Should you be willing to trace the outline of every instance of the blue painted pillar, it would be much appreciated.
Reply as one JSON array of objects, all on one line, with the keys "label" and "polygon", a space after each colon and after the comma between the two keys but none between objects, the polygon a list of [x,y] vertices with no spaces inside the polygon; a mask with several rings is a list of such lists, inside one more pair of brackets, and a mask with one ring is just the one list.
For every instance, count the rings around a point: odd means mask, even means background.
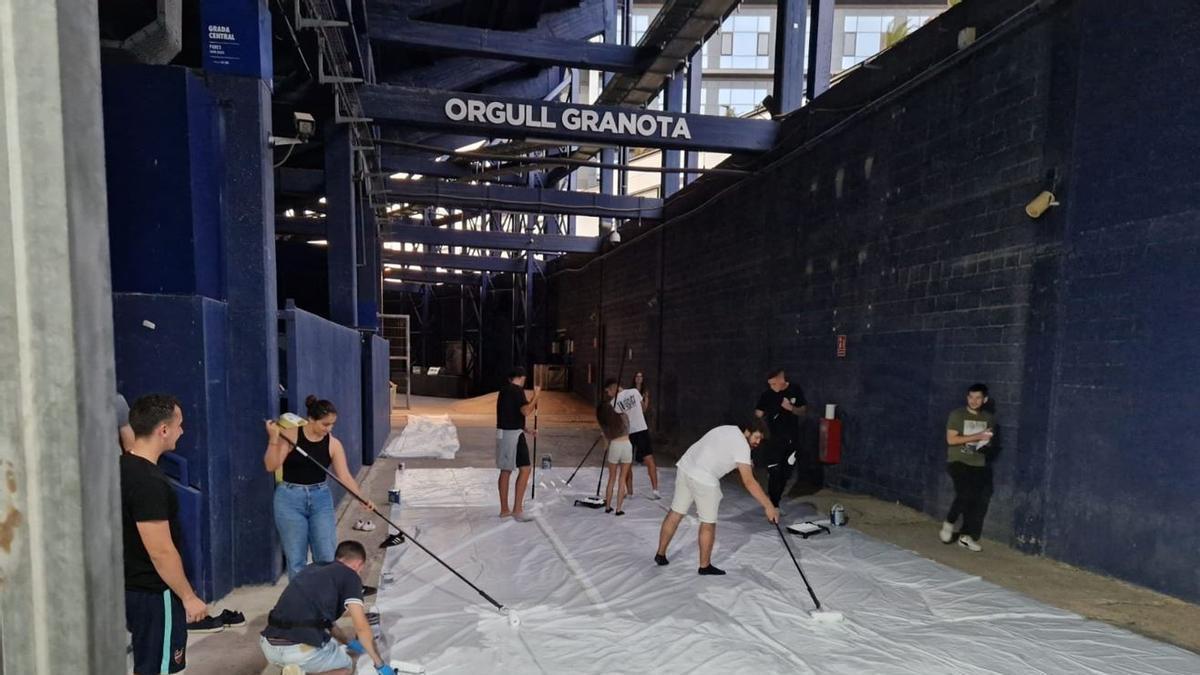
[{"label": "blue painted pillar", "polygon": [[358,309],[357,325],[362,328],[374,331],[378,330],[378,314],[380,310],[382,275],[379,232],[375,214],[364,197],[360,202],[359,214],[362,222],[362,244],[360,249],[363,257],[359,264],[357,277]]},{"label": "blue painted pillar", "polygon": [[804,85],[804,67],[806,60],[805,40],[806,12],[809,0],[778,0],[774,69],[774,81],[773,96],[777,109],[777,114],[786,114],[800,107],[803,103]]},{"label": "blue painted pillar", "polygon": [[807,83],[808,96],[811,101],[830,87],[833,41],[834,0],[811,0],[811,19],[808,52]]},{"label": "blue painted pillar", "polygon": [[[689,58],[687,68],[687,89],[686,112],[690,114],[700,114],[702,107],[702,89],[703,51],[698,49]],[[687,151],[685,155],[685,166],[690,169],[699,168],[699,153],[695,151]],[[686,173],[685,178],[685,184],[689,184],[699,177],[699,173]]]},{"label": "blue painted pillar", "polygon": [[228,343],[230,360],[227,377],[229,411],[230,475],[232,499],[233,574],[236,585],[273,582],[278,575],[280,557],[272,514],[273,477],[263,469],[261,458],[264,438],[260,420],[279,413],[277,321],[273,153],[267,142],[271,132],[271,92],[268,82],[254,77],[208,75],[209,86],[221,104],[223,117],[222,235],[228,316]]},{"label": "blue painted pillar", "polygon": [[332,125],[327,129],[325,145],[325,166],[327,249],[329,301],[329,319],[346,327],[355,325],[358,310],[356,225],[355,188],[353,177],[353,153],[350,129],[347,125]]},{"label": "blue painted pillar", "polygon": [[[672,113],[682,113],[684,109],[684,70],[680,67],[667,82],[663,95],[664,99],[663,104],[664,111]],[[679,190],[681,174],[677,173],[661,173],[660,192],[661,198],[665,199]],[[663,149],[661,154],[662,168],[680,168],[682,164],[681,150]]]}]

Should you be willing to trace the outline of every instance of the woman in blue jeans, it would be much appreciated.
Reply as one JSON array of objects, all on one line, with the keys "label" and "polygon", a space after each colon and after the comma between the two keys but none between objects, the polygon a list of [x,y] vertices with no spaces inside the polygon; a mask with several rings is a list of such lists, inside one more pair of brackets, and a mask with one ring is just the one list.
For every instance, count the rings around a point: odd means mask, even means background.
[{"label": "woman in blue jeans", "polygon": [[[333,499],[323,471],[310,460],[293,451],[293,442],[335,475],[356,494],[361,494],[359,485],[349,471],[343,446],[331,433],[337,419],[337,410],[331,402],[311,395],[306,398],[307,424],[297,429],[282,429],[273,421],[268,421],[266,427],[269,439],[264,459],[265,468],[272,474],[282,466],[283,476],[274,493],[274,514],[286,561],[289,581],[306,566],[310,548],[313,562],[333,562],[337,541]],[[367,510],[374,510],[374,506],[368,501]]]}]

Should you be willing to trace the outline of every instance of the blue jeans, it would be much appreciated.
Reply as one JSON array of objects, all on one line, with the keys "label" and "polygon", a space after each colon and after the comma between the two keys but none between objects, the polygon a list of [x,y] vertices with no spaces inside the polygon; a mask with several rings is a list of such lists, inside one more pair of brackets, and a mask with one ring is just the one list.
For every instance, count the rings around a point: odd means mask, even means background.
[{"label": "blue jeans", "polygon": [[287,572],[289,581],[306,566],[310,547],[314,562],[333,562],[336,545],[336,527],[333,500],[328,485],[324,482],[313,485],[301,485],[284,482],[277,485],[274,495],[274,515],[287,565]]}]

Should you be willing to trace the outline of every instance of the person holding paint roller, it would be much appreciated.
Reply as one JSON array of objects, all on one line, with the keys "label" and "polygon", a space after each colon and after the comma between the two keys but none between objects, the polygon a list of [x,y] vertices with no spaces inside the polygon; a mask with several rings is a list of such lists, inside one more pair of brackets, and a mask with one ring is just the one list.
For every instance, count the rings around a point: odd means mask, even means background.
[{"label": "person holding paint roller", "polygon": [[654,560],[660,566],[670,564],[666,555],[669,544],[683,518],[694,502],[700,525],[698,536],[700,575],[725,575],[724,571],[711,564],[711,555],[714,544],[718,508],[723,495],[720,486],[720,479],[726,474],[736,469],[746,490],[763,508],[768,522],[778,523],[779,511],[770,501],[754,477],[751,462],[751,450],[757,447],[767,435],[767,427],[759,417],[752,417],[740,426],[719,426],[709,431],[687,450],[677,464],[676,484],[671,507],[661,526],[659,544]]},{"label": "person holding paint roller", "polygon": [[615,408],[619,385],[617,379],[609,379],[605,383],[603,400],[597,405],[597,420],[604,436],[608,441],[606,459],[609,469],[609,475],[605,496],[605,513],[612,513],[614,509],[612,500],[615,483],[617,487],[617,495],[615,504],[615,516],[624,516],[623,503],[627,494],[626,479],[630,471],[633,458],[633,447],[629,436],[630,422],[625,412],[620,412]]},{"label": "person holding paint roller", "polygon": [[[650,499],[662,499],[659,490],[657,469],[653,453],[650,434],[646,419],[649,409],[649,397],[643,372],[639,371],[634,374],[632,386],[618,392],[613,404],[617,411],[626,414],[629,422],[629,437],[634,449],[634,460],[646,466],[651,485]],[[626,493],[633,495],[633,472],[631,467],[625,478]]]},{"label": "person holding paint roller", "polygon": [[768,473],[768,495],[772,504],[778,508],[792,470],[799,444],[800,420],[807,412],[806,402],[803,391],[796,385],[789,382],[783,369],[774,369],[767,375],[768,388],[759,398],[755,411],[756,416],[766,421],[770,434],[770,439],[763,449],[760,466],[765,466]]},{"label": "person holding paint roller", "polygon": [[[364,609],[361,574],[366,565],[366,550],[360,543],[348,539],[337,546],[333,562],[311,564],[305,567],[291,580],[268,615],[267,626],[260,635],[260,647],[267,660],[274,665],[283,667],[283,675],[303,674],[350,675],[354,669],[353,661],[343,645],[356,652],[368,654],[379,675],[395,675],[392,667],[384,661],[378,650]],[[348,638],[334,624],[344,613],[350,617],[354,627],[354,638]]]},{"label": "person holding paint roller", "polygon": [[[540,386],[534,386],[532,398],[526,399],[524,387],[527,378],[524,368],[516,367],[510,373],[507,383],[502,385],[498,393],[497,402],[496,463],[499,470],[498,485],[501,518],[512,516],[515,520],[526,521],[523,506],[524,495],[530,479],[531,463],[525,435],[536,433],[526,428],[526,418],[534,409],[540,396]],[[512,507],[508,503],[511,474],[515,469],[518,473]]]},{"label": "person holding paint roller", "polygon": [[[273,419],[265,422],[269,441],[264,457],[265,468],[272,473],[282,466],[284,479],[276,487],[274,499],[274,515],[286,561],[289,581],[306,566],[310,548],[314,562],[327,563],[334,561],[336,542],[335,511],[331,492],[321,467],[330,469],[355,496],[361,496],[360,487],[349,470],[344,449],[340,441],[331,434],[337,419],[337,410],[333,403],[310,394],[306,399],[307,424],[295,429],[282,429]],[[320,467],[291,450],[298,445],[318,462]],[[374,512],[374,505],[364,498],[364,508]]]}]

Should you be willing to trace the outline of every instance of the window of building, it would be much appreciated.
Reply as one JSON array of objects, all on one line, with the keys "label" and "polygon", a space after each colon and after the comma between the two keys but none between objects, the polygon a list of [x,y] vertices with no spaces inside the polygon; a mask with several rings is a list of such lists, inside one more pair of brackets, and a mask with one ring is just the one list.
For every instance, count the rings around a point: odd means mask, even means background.
[{"label": "window of building", "polygon": [[649,26],[652,15],[646,14],[634,14],[631,18],[632,31],[631,44],[638,44],[647,31]]},{"label": "window of building", "polygon": [[772,16],[739,15],[727,18],[722,25],[720,35],[720,68],[731,69],[769,70],[771,66],[770,60]]},{"label": "window of building", "polygon": [[731,82],[712,83],[715,87],[715,98],[712,94],[707,82],[705,88],[707,94],[702,96],[702,113],[711,115],[732,116],[740,116],[748,113],[760,106],[763,99],[769,92],[769,87],[763,83],[750,83],[742,84]]},{"label": "window of building", "polygon": [[[841,52],[834,56],[840,58],[840,71],[852,67],[883,50],[919,28],[933,18],[937,11],[929,10],[911,10],[903,14],[874,14],[868,10],[863,13],[853,13],[847,12],[843,19]],[[839,61],[835,58],[835,66],[839,65]]]}]

